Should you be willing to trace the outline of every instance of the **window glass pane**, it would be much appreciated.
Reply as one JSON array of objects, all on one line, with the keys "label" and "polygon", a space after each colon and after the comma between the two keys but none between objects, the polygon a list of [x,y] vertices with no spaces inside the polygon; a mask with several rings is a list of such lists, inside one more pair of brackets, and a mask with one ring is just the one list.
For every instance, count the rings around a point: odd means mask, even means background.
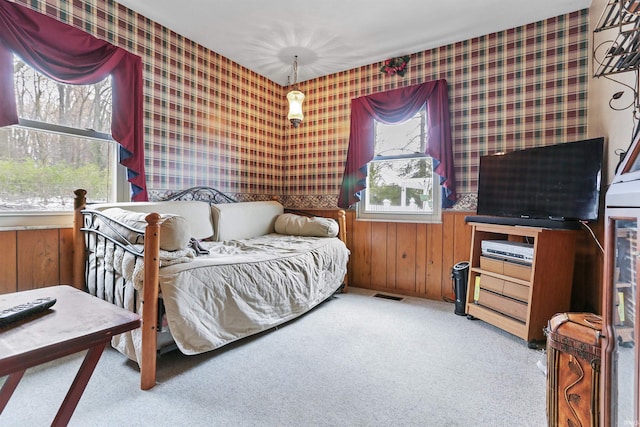
[{"label": "window glass pane", "polygon": [[380,212],[433,213],[433,174],[431,158],[427,157],[407,159],[373,161],[369,163],[365,211]]},{"label": "window glass pane", "polygon": [[80,188],[86,189],[91,202],[103,202],[108,200],[112,190],[116,163],[114,159],[115,143],[111,142],[21,128],[8,127],[0,129],[0,214],[14,211],[73,210],[73,190]]},{"label": "window glass pane", "polygon": [[[39,73],[14,55],[14,79],[16,91],[16,104],[22,125],[0,129],[0,214],[69,211],[73,210],[73,190],[80,188],[86,189],[91,202],[101,202],[114,199],[115,193],[114,188],[117,163],[116,156],[116,143],[110,138],[112,93],[110,76],[93,85],[70,85],[60,84]],[[78,131],[93,130],[101,134],[85,132],[85,135],[76,135]],[[64,126],[61,128],[53,128],[49,125]]]},{"label": "window glass pane", "polygon": [[111,134],[111,104],[112,100],[111,81],[110,76],[98,83],[91,85],[67,85],[58,83],[35,71],[16,56],[14,56],[14,71],[16,98],[19,117],[26,119],[61,125],[81,129],[91,129],[96,131]]},{"label": "window glass pane", "polygon": [[378,121],[375,122],[375,157],[396,156],[403,156],[414,154],[424,154],[426,147],[425,135],[424,131],[425,127],[425,109],[423,108],[417,112],[415,116],[405,122],[398,124],[385,124]]}]

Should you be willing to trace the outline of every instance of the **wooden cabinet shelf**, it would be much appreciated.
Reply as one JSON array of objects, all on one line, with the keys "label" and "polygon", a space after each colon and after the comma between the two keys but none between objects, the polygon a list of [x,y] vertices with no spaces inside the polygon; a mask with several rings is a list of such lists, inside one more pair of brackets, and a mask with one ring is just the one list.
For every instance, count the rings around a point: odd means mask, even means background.
[{"label": "wooden cabinet shelf", "polygon": [[[557,313],[570,311],[571,297],[576,240],[576,231],[479,223],[472,223],[472,236],[466,310],[468,317],[482,320],[521,338],[529,343],[532,347],[545,339],[544,330],[550,318]],[[503,240],[516,243],[530,243],[533,247],[533,260],[531,265],[483,256],[481,246],[483,240]]]},{"label": "wooden cabinet shelf", "polygon": [[620,282],[615,284],[616,289],[623,288],[629,288],[635,285],[632,284],[627,282]]},{"label": "wooden cabinet shelf", "polygon": [[493,271],[483,270],[479,268],[472,268],[471,270],[479,274],[484,274],[485,276],[489,276],[504,280],[506,280],[523,285],[529,286],[530,281],[521,279],[514,277],[494,272]]}]

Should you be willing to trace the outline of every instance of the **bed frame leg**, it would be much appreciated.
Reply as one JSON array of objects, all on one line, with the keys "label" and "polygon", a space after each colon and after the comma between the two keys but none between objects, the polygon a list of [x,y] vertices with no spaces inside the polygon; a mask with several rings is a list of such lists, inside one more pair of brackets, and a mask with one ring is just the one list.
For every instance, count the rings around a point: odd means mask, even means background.
[{"label": "bed frame leg", "polygon": [[84,219],[81,212],[86,206],[86,190],[82,189],[78,189],[74,191],[74,215],[73,238],[73,286],[81,290],[85,290],[85,244],[83,232],[81,230],[84,224]]},{"label": "bed frame leg", "polygon": [[148,390],[155,386],[156,382],[157,336],[157,322],[159,287],[159,253],[160,215],[152,213],[146,216],[147,225],[144,240],[144,284],[142,306],[142,343],[140,367],[141,371],[141,390]]},{"label": "bed frame leg", "polygon": [[[343,243],[348,247],[347,242],[348,236],[347,238],[346,215],[346,210],[340,209],[337,213],[337,221],[339,225],[339,232],[338,236]],[[347,273],[343,280],[343,284],[342,293],[348,293],[349,281],[349,274],[347,269]]]}]

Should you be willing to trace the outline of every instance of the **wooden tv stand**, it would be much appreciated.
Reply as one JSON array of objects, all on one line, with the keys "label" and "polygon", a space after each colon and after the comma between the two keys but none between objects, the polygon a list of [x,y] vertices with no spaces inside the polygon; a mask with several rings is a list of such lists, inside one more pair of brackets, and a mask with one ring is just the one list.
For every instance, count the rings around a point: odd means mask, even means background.
[{"label": "wooden tv stand", "polygon": [[[545,340],[544,331],[549,319],[556,313],[570,311],[571,296],[576,242],[576,231],[567,230],[492,224],[470,222],[472,230],[469,277],[466,305],[466,312],[469,318],[480,319],[527,341],[531,348],[536,347],[536,342]],[[533,260],[530,266],[524,264],[482,256],[480,243],[484,240],[503,240],[533,244]]]}]

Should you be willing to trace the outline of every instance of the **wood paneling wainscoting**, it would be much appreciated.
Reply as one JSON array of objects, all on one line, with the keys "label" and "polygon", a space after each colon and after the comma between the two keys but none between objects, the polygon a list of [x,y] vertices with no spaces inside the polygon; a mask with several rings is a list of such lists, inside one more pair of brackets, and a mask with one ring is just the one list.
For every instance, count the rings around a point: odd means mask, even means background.
[{"label": "wood paneling wainscoting", "polygon": [[445,299],[454,300],[451,273],[451,269],[457,262],[469,260],[471,237],[471,227],[464,222],[465,217],[476,212],[452,211],[442,212],[442,223],[435,224],[355,221],[355,210],[348,210],[347,217],[348,246],[351,251],[350,262],[350,285],[374,290],[439,300]]},{"label": "wood paneling wainscoting", "polygon": [[[379,291],[438,300],[454,300],[454,295],[451,269],[457,262],[470,260],[471,228],[464,220],[466,215],[475,215],[475,212],[447,211],[442,212],[442,224],[430,224],[375,222],[356,221],[356,212],[350,209],[346,214],[348,245],[351,251],[349,269],[349,285]],[[571,304],[572,311],[586,311],[599,313],[602,302],[602,256],[593,240],[586,231],[581,231],[577,241]],[[601,242],[602,224],[598,223],[591,226]]]},{"label": "wood paneling wainscoting", "polygon": [[[356,221],[354,211],[349,209],[346,213],[348,246],[351,252],[348,273],[349,285],[378,291],[438,300],[454,299],[451,269],[455,263],[469,260],[471,240],[471,227],[465,223],[464,217],[475,212],[455,211],[445,211],[442,215],[442,223],[434,224],[375,222]],[[60,284],[73,284],[73,232],[72,228],[29,229],[0,231],[0,294]],[[583,231],[577,243],[572,300],[572,311],[586,311],[599,313],[601,305],[602,273],[603,258],[590,236]],[[597,236],[602,236],[601,223],[594,226]],[[316,209],[315,214],[321,216],[326,209]]]},{"label": "wood paneling wainscoting", "polygon": [[[454,299],[450,270],[456,262],[468,260],[470,251],[471,227],[465,224],[464,217],[473,213],[457,211],[444,212],[442,224],[391,223],[355,221],[355,211],[347,211],[347,240],[351,253],[348,272],[350,285],[371,289],[440,300],[444,297]],[[60,284],[73,284],[72,261],[73,253],[72,228],[49,228],[0,231],[0,294]],[[319,209],[315,213],[322,216],[324,210]]]},{"label": "wood paneling wainscoting", "polygon": [[0,231],[0,294],[26,290],[61,284],[72,284],[72,255],[73,251],[72,238],[73,228],[48,228],[46,229],[32,229]]}]

